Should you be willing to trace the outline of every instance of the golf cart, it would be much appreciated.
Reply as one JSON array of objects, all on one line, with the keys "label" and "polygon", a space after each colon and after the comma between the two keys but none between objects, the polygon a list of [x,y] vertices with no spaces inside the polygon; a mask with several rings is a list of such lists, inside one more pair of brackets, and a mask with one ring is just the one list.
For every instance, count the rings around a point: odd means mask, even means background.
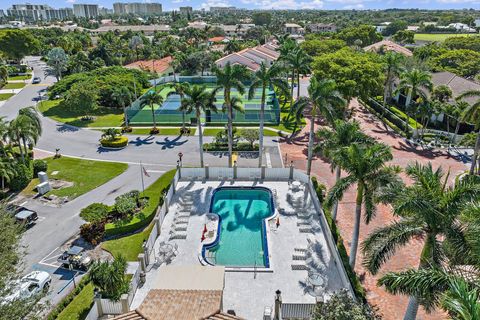
[{"label": "golf cart", "polygon": [[23,208],[22,210],[18,211],[15,215],[16,221],[21,224],[26,225],[24,226],[29,227],[33,225],[38,218],[38,216],[36,212]]},{"label": "golf cart", "polygon": [[73,246],[64,253],[56,260],[61,263],[63,267],[68,268],[87,271],[93,260],[84,253],[84,248],[77,246]]}]

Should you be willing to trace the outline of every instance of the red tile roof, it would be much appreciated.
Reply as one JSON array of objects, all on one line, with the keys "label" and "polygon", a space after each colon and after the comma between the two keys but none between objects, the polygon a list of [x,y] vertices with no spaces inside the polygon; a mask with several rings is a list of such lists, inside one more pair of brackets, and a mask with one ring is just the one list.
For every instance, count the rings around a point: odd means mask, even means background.
[{"label": "red tile roof", "polygon": [[222,42],[225,38],[226,37],[220,36],[216,37],[213,37],[208,39],[209,42],[218,43],[218,42]]},{"label": "red tile roof", "polygon": [[413,55],[413,53],[408,49],[392,41],[388,40],[383,40],[381,41],[373,44],[364,48],[365,51],[373,51],[377,52],[381,50],[382,49],[386,51],[393,51],[404,55],[409,57]]},{"label": "red tile roof", "polygon": [[170,67],[171,63],[174,59],[170,56],[161,59],[147,60],[142,60],[131,63],[125,66],[125,68],[134,69],[139,69],[150,72],[154,72],[160,74],[162,74],[166,72]]}]

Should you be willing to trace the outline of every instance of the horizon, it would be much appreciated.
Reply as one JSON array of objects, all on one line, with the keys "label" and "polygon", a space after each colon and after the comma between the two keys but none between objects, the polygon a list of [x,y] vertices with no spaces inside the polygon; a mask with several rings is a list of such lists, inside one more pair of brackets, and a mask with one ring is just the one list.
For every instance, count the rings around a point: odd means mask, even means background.
[{"label": "horizon", "polygon": [[390,9],[413,10],[480,10],[480,0],[424,0],[420,1],[410,0],[404,0],[399,3],[393,0],[384,1],[380,0],[313,0],[309,1],[303,0],[281,0],[277,1],[269,0],[263,0],[259,1],[251,0],[242,0],[238,1],[228,0],[180,0],[158,1],[142,1],[128,0],[124,1],[114,0],[55,0],[51,1],[39,0],[22,1],[12,0],[4,0],[0,9],[7,10],[14,4],[22,4],[26,3],[35,4],[46,4],[56,9],[60,8],[71,7],[76,3],[80,3],[97,4],[102,7],[113,9],[113,2],[153,2],[162,4],[163,11],[168,11],[177,10],[181,6],[191,6],[194,10],[207,9],[211,7],[217,7],[234,6],[240,9],[261,10],[304,10],[308,9],[313,10],[386,10]]}]

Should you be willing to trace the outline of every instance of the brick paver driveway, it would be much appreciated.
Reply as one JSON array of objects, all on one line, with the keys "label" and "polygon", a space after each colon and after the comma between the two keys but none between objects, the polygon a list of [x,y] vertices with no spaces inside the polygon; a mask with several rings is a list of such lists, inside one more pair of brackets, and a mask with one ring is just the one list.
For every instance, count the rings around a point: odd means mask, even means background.
[{"label": "brick paver driveway", "polygon": [[[362,128],[367,134],[392,147],[394,158],[391,163],[403,167],[415,161],[426,163],[431,162],[434,167],[442,166],[445,170],[450,170],[452,178],[467,169],[467,165],[457,161],[444,152],[434,151],[419,151],[413,150],[406,145],[401,137],[390,131],[386,131],[382,123],[362,107],[357,100],[353,100],[350,106],[355,112],[355,117],[361,124]],[[359,275],[364,275],[363,284],[367,291],[367,297],[370,303],[379,307],[385,319],[390,320],[402,319],[407,303],[408,298],[403,296],[394,296],[389,294],[383,289],[376,286],[377,279],[387,271],[396,271],[418,266],[422,242],[418,241],[410,243],[407,248],[400,250],[385,265],[377,276],[369,275],[361,264],[361,252],[355,269]],[[301,133],[291,141],[287,140],[281,142],[281,150],[287,165],[292,161],[296,167],[305,170],[308,138],[308,124]],[[355,189],[350,189],[339,206],[337,221],[348,252],[349,250],[354,221]],[[385,225],[394,219],[388,207],[380,205],[377,215],[369,225],[362,223],[360,239],[364,239],[366,235],[377,227]],[[313,163],[313,174],[318,177],[319,182],[323,183],[330,187],[334,184],[335,178],[331,171],[329,163],[320,158],[316,158]],[[441,319],[446,317],[440,313],[427,314],[420,309],[417,319]]]}]

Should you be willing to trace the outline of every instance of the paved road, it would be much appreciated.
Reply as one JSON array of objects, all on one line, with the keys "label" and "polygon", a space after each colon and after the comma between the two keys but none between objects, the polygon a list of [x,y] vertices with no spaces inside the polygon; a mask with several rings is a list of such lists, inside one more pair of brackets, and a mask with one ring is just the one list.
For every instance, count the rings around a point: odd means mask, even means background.
[{"label": "paved road", "polygon": [[[184,153],[183,162],[184,166],[197,166],[199,162],[198,137],[153,137],[129,135],[130,141],[128,148],[118,151],[110,151],[100,148],[98,144],[101,132],[94,130],[82,129],[58,123],[46,117],[42,117],[43,133],[36,147],[37,151],[53,153],[57,147],[63,155],[106,161],[115,161],[128,163],[129,167],[127,171],[96,189],[60,207],[54,207],[35,200],[29,200],[23,205],[38,212],[39,220],[37,224],[26,232],[22,240],[26,247],[25,270],[45,270],[51,273],[54,279],[49,299],[55,305],[69,290],[72,284],[60,294],[56,293],[72,279],[72,272],[56,267],[55,260],[63,245],[77,234],[80,226],[83,222],[79,215],[80,209],[94,202],[113,203],[115,197],[130,190],[141,189],[139,162],[142,162],[150,173],[150,178],[145,178],[145,186],[151,185],[162,173],[175,167],[179,152]],[[0,107],[0,115],[9,120],[17,115],[20,108],[35,105],[39,96],[44,95],[47,87],[55,82],[54,77],[46,76],[46,65],[36,57],[28,57],[27,61],[34,71],[34,75],[42,79],[41,83],[35,85],[29,84],[18,94],[7,101]],[[282,167],[282,162],[276,137],[266,137],[264,163],[273,167]],[[223,154],[205,154],[205,162],[211,166],[227,166],[227,157]],[[259,163],[257,158],[246,155],[238,158],[238,165],[246,167],[255,167]],[[212,137],[204,137],[205,142],[210,142]]]}]

